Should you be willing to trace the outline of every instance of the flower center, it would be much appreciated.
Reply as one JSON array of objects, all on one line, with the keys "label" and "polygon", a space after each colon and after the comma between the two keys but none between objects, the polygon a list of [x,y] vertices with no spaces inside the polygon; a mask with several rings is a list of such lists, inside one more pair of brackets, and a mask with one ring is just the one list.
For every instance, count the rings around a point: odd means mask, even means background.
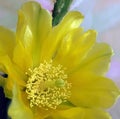
[{"label": "flower center", "polygon": [[56,109],[58,105],[59,105],[63,102],[67,101],[67,100],[70,96],[70,92],[71,84],[67,82],[67,75],[65,73],[65,69],[63,69],[62,65],[54,66],[53,65],[52,61],[48,62],[44,61],[43,63],[40,63],[39,67],[35,67],[34,69],[29,69],[29,73],[28,71],[27,73],[29,77],[26,85],[26,89],[27,97],[30,101],[30,107],[36,106],[41,107],[47,109],[51,108],[52,109]]}]

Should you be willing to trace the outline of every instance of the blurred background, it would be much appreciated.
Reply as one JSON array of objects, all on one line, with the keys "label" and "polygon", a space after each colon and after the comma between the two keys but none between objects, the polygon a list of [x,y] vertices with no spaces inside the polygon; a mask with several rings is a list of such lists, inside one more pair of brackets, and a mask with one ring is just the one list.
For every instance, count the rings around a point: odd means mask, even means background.
[{"label": "blurred background", "polygon": [[[109,71],[107,75],[107,77],[109,77],[113,79],[116,83],[120,89],[120,0],[73,0],[73,2],[69,10],[77,10],[83,13],[85,17],[84,21],[82,25],[85,29],[85,30],[90,29],[96,29],[98,32],[98,41],[103,42],[107,42],[113,48],[114,52],[114,56],[112,57],[110,70]],[[14,31],[16,27],[17,19],[17,12],[21,5],[22,4],[27,1],[30,1],[28,0],[0,0],[0,25],[7,27]],[[109,110],[114,119],[119,119],[120,117],[120,100]],[[50,11],[52,11],[55,0],[35,0],[42,4],[42,6]]]}]

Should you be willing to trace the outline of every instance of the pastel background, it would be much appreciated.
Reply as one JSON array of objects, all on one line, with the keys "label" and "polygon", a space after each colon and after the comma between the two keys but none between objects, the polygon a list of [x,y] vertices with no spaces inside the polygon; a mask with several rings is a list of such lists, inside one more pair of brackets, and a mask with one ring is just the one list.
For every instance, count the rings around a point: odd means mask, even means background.
[{"label": "pastel background", "polygon": [[[111,78],[115,81],[119,88],[120,88],[120,0],[73,0],[72,7],[71,5],[70,10],[76,10],[80,11],[84,14],[85,18],[83,23],[82,26],[86,29],[84,30],[91,29],[96,29],[98,32],[98,41],[101,42],[106,42],[109,44],[110,44],[114,51],[114,55],[111,61],[111,66],[107,76]],[[17,11],[20,7],[22,3],[30,0],[0,0],[0,25],[10,28],[10,29],[15,30],[17,21]],[[109,110],[114,119],[119,119],[120,117],[120,98],[119,101]],[[55,0],[35,0],[41,3],[43,7],[47,8],[51,12],[53,8],[53,4]]]}]

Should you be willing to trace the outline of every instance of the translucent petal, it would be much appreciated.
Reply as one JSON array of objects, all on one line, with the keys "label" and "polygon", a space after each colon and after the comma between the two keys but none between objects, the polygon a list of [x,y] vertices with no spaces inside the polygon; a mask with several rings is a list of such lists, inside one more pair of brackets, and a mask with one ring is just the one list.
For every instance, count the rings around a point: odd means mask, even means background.
[{"label": "translucent petal", "polygon": [[58,47],[59,47],[61,41],[64,40],[65,35],[70,32],[71,32],[71,30],[78,28],[82,21],[83,17],[83,15],[81,13],[77,12],[70,12],[62,19],[61,24],[60,22],[57,26],[53,27],[53,28],[49,35],[48,34],[48,38],[46,38],[46,40],[43,45],[41,59],[45,59],[47,60],[53,58],[56,52]]},{"label": "translucent petal", "polygon": [[47,119],[45,118],[51,114],[51,112],[54,112],[54,110],[49,110],[51,109],[46,110],[42,108],[37,107],[33,107],[32,110],[34,114],[34,118],[37,119]]},{"label": "translucent petal", "polygon": [[11,58],[13,54],[13,50],[15,45],[15,34],[11,31],[6,28],[2,27],[0,27],[0,54],[8,54]]},{"label": "translucent petal", "polygon": [[5,81],[3,77],[0,76],[0,87],[4,86]]},{"label": "translucent petal", "polygon": [[32,2],[28,2],[24,4],[23,4],[22,8],[19,10],[19,14],[17,30],[17,40],[23,41],[22,42],[23,46],[27,52],[31,53],[33,60],[35,65],[39,63],[40,57],[41,47],[46,37],[52,26],[51,25],[52,18],[49,12],[41,8],[41,6],[36,2],[30,1]]},{"label": "translucent petal", "polygon": [[[8,113],[12,119],[44,119],[48,114],[49,116],[50,111],[49,110],[45,110],[40,108],[34,107],[31,108],[29,104],[29,99],[28,101],[27,96],[25,92],[23,91],[25,90],[21,90],[19,86],[15,84],[13,87],[12,93],[13,93],[12,101],[9,108]],[[19,118],[16,117],[19,115]]]},{"label": "translucent petal", "polygon": [[4,65],[3,66],[2,71],[6,73],[7,75],[8,73],[8,77],[6,78],[1,79],[5,81],[4,82],[2,86],[3,86],[5,94],[5,96],[11,98],[12,94],[12,90],[14,81],[16,81],[18,84],[19,85],[22,87],[24,87],[26,78],[24,73],[14,64],[13,64],[8,55],[1,55],[0,58],[0,64]]},{"label": "translucent petal", "polygon": [[86,71],[87,72],[80,72],[82,73],[76,72],[74,75],[70,76],[69,82],[73,83],[72,84],[71,94],[70,101],[74,104],[78,106],[91,107],[99,107],[108,108],[114,104],[116,99],[119,95],[120,94],[119,89],[118,89],[113,81],[104,77],[96,75]]},{"label": "translucent petal", "polygon": [[88,54],[84,59],[79,66],[79,69],[78,67],[79,72],[84,71],[88,71],[93,72],[98,75],[105,75],[105,74],[108,70],[110,62],[111,57],[113,53],[113,52],[111,48],[108,44],[102,43],[96,43],[92,49],[90,50]]},{"label": "translucent petal", "polygon": [[52,115],[52,119],[111,119],[111,116],[107,113],[104,111],[99,109],[89,108],[72,108],[67,110],[56,112],[56,113]]},{"label": "translucent petal", "polygon": [[21,97],[21,93],[18,87],[15,85],[13,88],[13,96],[12,101],[9,108],[8,113],[11,118],[14,119],[36,119],[34,118],[33,118],[33,114],[31,110],[29,110],[31,109],[27,107],[24,103]]},{"label": "translucent petal", "polygon": [[105,111],[100,109],[96,109],[92,108],[93,109],[85,108],[84,111],[86,114],[85,114],[83,119],[112,119],[112,118],[109,113],[105,112]]},{"label": "translucent petal", "polygon": [[[75,68],[79,66],[84,59],[91,48],[95,44],[96,38],[96,32],[93,30],[88,30],[87,32],[83,33],[81,29],[81,28],[77,29],[76,29],[66,35],[66,36],[61,43],[61,44],[58,50],[54,59],[55,59],[55,61],[60,63],[64,66],[66,67],[69,72],[73,70],[75,70]],[[72,64],[71,62],[72,60]]]},{"label": "translucent petal", "polygon": [[19,65],[19,67],[24,73],[28,71],[28,67],[29,68],[33,66],[33,62],[32,57],[29,51],[28,53],[28,50],[26,50],[22,43],[20,42],[22,41],[17,41],[17,43],[14,50],[13,55],[13,61],[18,67]]}]

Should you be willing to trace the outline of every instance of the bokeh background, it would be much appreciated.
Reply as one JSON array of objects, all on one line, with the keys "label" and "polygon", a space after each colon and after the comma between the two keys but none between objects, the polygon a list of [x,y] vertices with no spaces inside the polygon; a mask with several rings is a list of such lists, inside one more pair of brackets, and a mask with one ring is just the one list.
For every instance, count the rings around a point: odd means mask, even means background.
[{"label": "bokeh background", "polygon": [[[114,56],[112,57],[110,70],[109,71],[107,75],[107,77],[109,77],[113,79],[120,89],[120,0],[73,0],[73,2],[69,10],[77,10],[83,13],[85,17],[84,21],[82,25],[85,29],[85,30],[90,29],[96,29],[98,32],[98,36],[97,40],[100,42],[107,42],[113,48],[114,52]],[[17,19],[17,12],[21,5],[22,4],[27,1],[30,1],[28,0],[0,0],[0,25],[7,27],[14,31],[16,27]],[[120,117],[120,98],[115,105],[109,110],[113,118],[114,119],[119,119]],[[35,0],[41,3],[43,7],[44,7],[50,11],[52,11],[53,7],[53,4],[55,0]]]}]

